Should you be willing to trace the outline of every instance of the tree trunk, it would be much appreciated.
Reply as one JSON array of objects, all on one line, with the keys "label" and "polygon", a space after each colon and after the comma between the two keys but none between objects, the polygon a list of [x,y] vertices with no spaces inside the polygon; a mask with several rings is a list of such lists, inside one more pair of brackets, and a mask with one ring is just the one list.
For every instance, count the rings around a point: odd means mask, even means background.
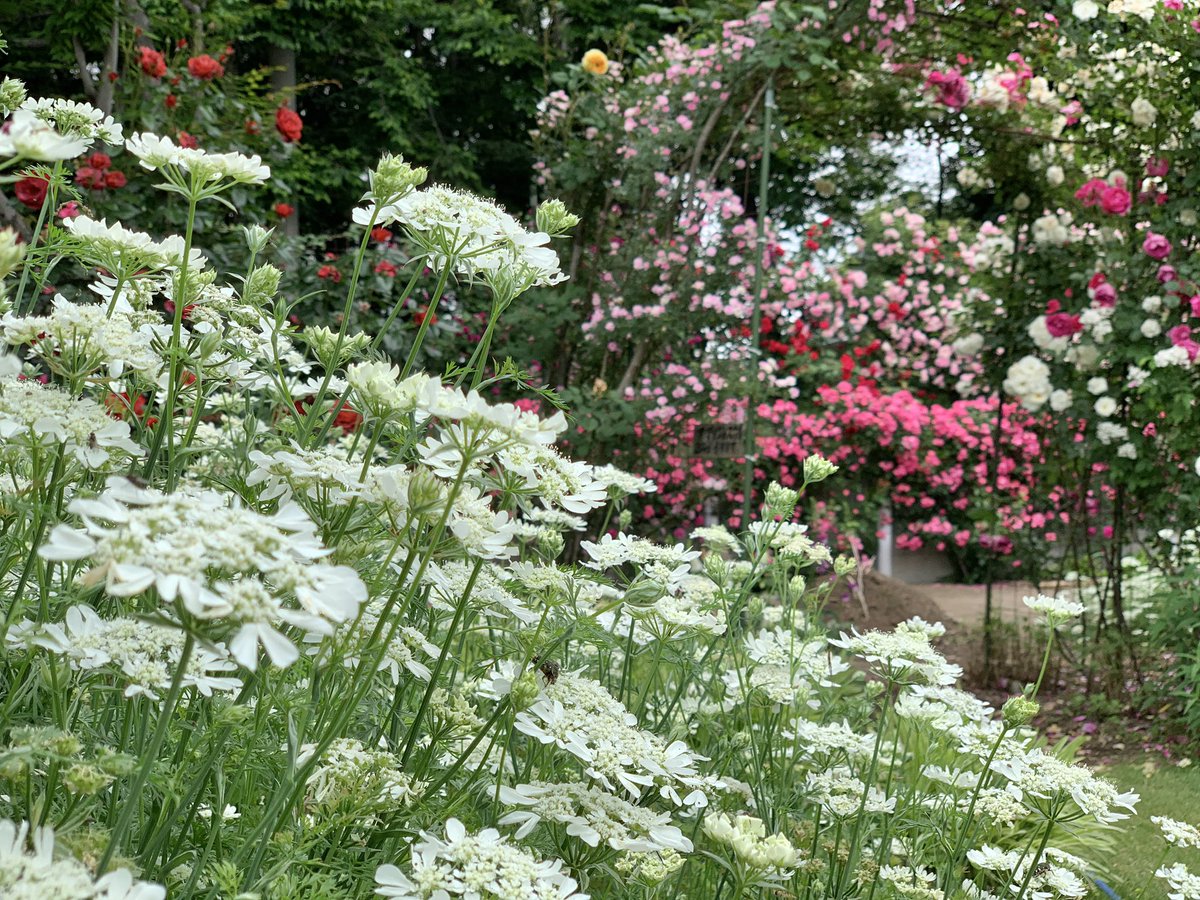
[{"label": "tree trunk", "polygon": [[[296,95],[295,91],[297,83],[296,64],[296,52],[294,48],[272,45],[268,51],[268,64],[271,70],[271,87],[281,103],[296,111]],[[293,198],[292,205],[296,210],[282,222],[283,233],[289,237],[297,237],[300,232],[300,208]]]}]

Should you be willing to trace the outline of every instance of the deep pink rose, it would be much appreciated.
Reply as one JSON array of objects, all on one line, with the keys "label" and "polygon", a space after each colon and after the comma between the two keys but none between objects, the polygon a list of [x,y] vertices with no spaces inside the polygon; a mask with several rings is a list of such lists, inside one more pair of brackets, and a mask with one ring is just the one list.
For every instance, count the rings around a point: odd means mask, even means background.
[{"label": "deep pink rose", "polygon": [[1097,285],[1092,291],[1092,297],[1095,303],[1103,307],[1112,307],[1116,305],[1117,298],[1117,294],[1116,290],[1111,283],[1104,282]]},{"label": "deep pink rose", "polygon": [[1145,165],[1145,170],[1148,175],[1152,177],[1164,177],[1168,174],[1170,166],[1168,159],[1159,157],[1160,158],[1152,158],[1148,159]]},{"label": "deep pink rose", "polygon": [[1192,315],[1200,318],[1200,293],[1190,298],[1189,303]]},{"label": "deep pink rose", "polygon": [[934,71],[927,77],[926,86],[934,88],[937,92],[937,101],[952,109],[960,109],[966,105],[970,94],[970,87],[963,75],[956,69],[951,69],[945,72]]},{"label": "deep pink rose", "polygon": [[1046,326],[1049,333],[1054,337],[1066,337],[1081,332],[1083,328],[1079,315],[1057,312],[1046,316]]},{"label": "deep pink rose", "polygon": [[1157,274],[1157,280],[1163,284],[1177,280],[1177,270],[1172,266],[1167,263],[1159,267]]},{"label": "deep pink rose", "polygon": [[1168,335],[1171,341],[1174,346],[1182,347],[1188,354],[1189,361],[1194,361],[1200,352],[1200,344],[1191,339],[1191,330],[1189,326],[1185,325],[1179,325],[1169,330]]},{"label": "deep pink rose", "polygon": [[1165,236],[1149,231],[1143,243],[1143,250],[1147,255],[1156,260],[1161,260],[1166,258],[1170,253],[1172,248],[1170,242]]},{"label": "deep pink rose", "polygon": [[1101,192],[1100,205],[1104,212],[1111,215],[1125,215],[1131,207],[1131,198],[1129,192],[1120,186],[1108,186]]},{"label": "deep pink rose", "polygon": [[1099,204],[1101,202],[1104,192],[1110,188],[1107,182],[1102,179],[1094,178],[1083,184],[1075,193],[1075,197],[1082,202],[1084,206],[1089,207]]}]

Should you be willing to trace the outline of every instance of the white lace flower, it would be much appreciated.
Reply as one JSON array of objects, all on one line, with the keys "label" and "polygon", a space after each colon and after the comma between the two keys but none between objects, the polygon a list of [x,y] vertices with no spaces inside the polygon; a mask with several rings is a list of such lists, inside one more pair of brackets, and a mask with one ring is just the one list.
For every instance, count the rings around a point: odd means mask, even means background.
[{"label": "white lace flower", "polygon": [[[369,750],[359,740],[340,738],[333,741],[321,756],[319,763],[312,771],[307,780],[308,804],[331,809],[341,806],[381,811],[407,807],[419,799],[425,785],[402,770],[399,758],[384,750]],[[305,744],[297,758],[297,765],[303,765],[313,756],[315,745]]]},{"label": "white lace flower", "polygon": [[63,391],[32,380],[0,378],[0,448],[18,446],[23,454],[33,447],[46,449],[57,445],[87,469],[98,471],[114,468],[140,456],[143,450],[130,439],[130,430],[127,423],[114,419],[101,405],[87,398],[73,398]]},{"label": "white lace flower", "polygon": [[142,167],[152,171],[173,167],[193,175],[203,183],[226,181],[238,184],[260,185],[268,180],[271,172],[258,155],[246,156],[237,152],[211,153],[201,149],[179,147],[169,138],[147,133],[134,133],[125,140],[126,149],[139,158]]},{"label": "white lace flower", "polygon": [[57,525],[38,552],[43,558],[60,561],[91,560],[84,583],[103,583],[109,595],[134,596],[153,588],[164,603],[180,602],[189,615],[212,622],[211,629],[230,631],[229,649],[236,660],[250,669],[256,668],[260,642],[276,665],[287,666],[297,658],[300,651],[277,629],[286,623],[319,634],[331,634],[335,624],[353,618],[367,593],[355,570],[318,561],[329,553],[317,538],[312,522],[293,504],[268,517],[234,505],[232,495],[188,487],[170,495],[138,488],[125,479],[110,477],[107,490],[96,500],[73,500],[68,509],[83,519],[83,530]]},{"label": "white lace flower", "polygon": [[500,818],[500,825],[519,825],[514,837],[520,839],[526,836],[543,820],[566,825],[566,833],[579,839],[589,846],[596,847],[602,842],[616,850],[630,852],[652,852],[670,849],[686,853],[692,851],[692,843],[671,821],[668,813],[649,810],[595,787],[572,782],[558,784],[536,782],[501,788],[499,800],[506,805],[521,808]]},{"label": "white lace flower", "polygon": [[382,865],[376,871],[376,894],[396,900],[448,900],[453,897],[481,900],[586,900],[588,895],[577,893],[578,883],[565,874],[561,860],[540,860],[531,853],[510,843],[493,828],[471,835],[457,818],[446,821],[444,840],[424,831],[413,847],[409,876],[394,865]]},{"label": "white lace flower", "polygon": [[1105,824],[1111,824],[1126,818],[1134,811],[1140,796],[1132,792],[1120,792],[1109,782],[1097,776],[1085,767],[1069,764],[1036,748],[1023,754],[994,760],[991,769],[1008,778],[1013,787],[1027,797],[1057,803],[1070,799],[1074,803],[1079,812],[1058,812],[1057,819],[1062,822],[1088,815]]},{"label": "white lace flower", "polygon": [[89,145],[95,141],[110,144],[121,144],[124,128],[110,116],[88,103],[59,98],[29,98],[21,104],[20,111],[31,113],[40,120],[64,135],[81,138]]},{"label": "white lace flower", "polygon": [[656,788],[658,793],[678,805],[705,806],[707,802],[706,789],[711,789],[717,782],[701,775],[696,764],[705,758],[693,753],[681,740],[668,745],[656,735],[638,728],[636,718],[598,682],[564,671],[555,682],[544,687],[540,698],[528,709],[518,713],[514,722],[517,729],[545,744],[555,744],[584,763],[586,773],[610,790],[623,789],[632,797],[639,798],[645,791]]},{"label": "white lace flower", "polygon": [[8,900],[129,900],[164,900],[166,888],[150,882],[136,881],[128,869],[117,869],[97,879],[83,863],[71,857],[56,857],[54,850],[54,831],[48,827],[31,829],[29,823],[0,819],[0,894]]},{"label": "white lace flower", "polygon": [[625,471],[611,465],[595,466],[591,474],[593,479],[600,484],[608,491],[610,496],[618,498],[632,495],[653,493],[657,491],[657,485],[654,481]]},{"label": "white lace flower", "polygon": [[[110,226],[105,219],[95,220],[83,214],[63,220],[62,226],[75,237],[78,245],[75,251],[86,263],[114,272],[123,271],[127,274],[138,272],[148,274],[158,270],[182,265],[184,240],[175,235],[161,241],[154,241],[147,233],[130,230],[116,221]],[[194,271],[204,267],[206,260],[201,250],[191,248],[188,257],[188,268]]]},{"label": "white lace flower", "polygon": [[1151,816],[1151,822],[1159,827],[1163,834],[1165,840],[1172,845],[1183,849],[1192,848],[1200,849],[1200,829],[1190,824],[1163,816]]},{"label": "white lace flower", "polygon": [[6,127],[0,130],[0,156],[48,162],[54,162],[72,159],[84,153],[90,144],[89,139],[77,134],[63,134],[29,110],[19,109],[13,113]]},{"label": "white lace flower", "polygon": [[137,327],[129,314],[117,311],[109,313],[104,305],[74,304],[58,294],[49,315],[16,318],[7,313],[0,321],[0,333],[6,343],[13,346],[28,345],[32,354],[37,356],[52,372],[73,378],[86,377],[102,371],[112,378],[120,378],[127,369],[153,376],[163,367],[162,357],[154,350],[154,338],[148,327]]},{"label": "white lace flower", "polygon": [[839,638],[829,640],[830,644],[862,658],[873,665],[873,670],[886,679],[898,682],[948,686],[954,684],[962,675],[961,667],[950,663],[930,645],[928,635],[919,632],[898,630],[893,632],[873,631],[861,634],[853,628],[850,634],[842,632]]},{"label": "white lace flower", "polygon": [[1192,874],[1183,863],[1176,863],[1168,867],[1164,865],[1155,872],[1155,876],[1167,882],[1169,889],[1167,896],[1171,900],[1200,900],[1200,875]]},{"label": "white lace flower", "polygon": [[[168,691],[183,649],[184,637],[180,630],[131,618],[102,619],[90,606],[81,604],[68,609],[63,623],[49,623],[39,626],[25,622],[9,645],[26,649],[37,646],[66,657],[73,669],[84,671],[106,668],[116,669],[128,683],[123,695],[129,697],[142,694],[156,701]],[[238,668],[222,645],[196,648],[190,657],[182,679],[183,686],[194,688],[205,697],[216,692],[233,692],[241,689],[241,680],[225,674]]]},{"label": "white lace flower", "polygon": [[1024,605],[1034,612],[1043,615],[1050,624],[1056,626],[1083,614],[1085,608],[1082,603],[1066,600],[1062,598],[1040,594],[1036,596],[1023,598]]}]

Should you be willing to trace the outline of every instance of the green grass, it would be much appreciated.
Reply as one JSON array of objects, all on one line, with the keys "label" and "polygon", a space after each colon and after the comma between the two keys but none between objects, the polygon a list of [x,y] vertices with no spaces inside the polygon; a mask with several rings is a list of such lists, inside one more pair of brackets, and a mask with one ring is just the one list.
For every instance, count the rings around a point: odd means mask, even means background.
[{"label": "green grass", "polygon": [[[1138,815],[1122,822],[1117,852],[1106,862],[1114,877],[1113,889],[1124,900],[1135,900],[1143,889],[1140,900],[1166,900],[1166,884],[1152,876],[1167,846],[1158,828],[1150,821],[1151,816],[1160,815],[1200,825],[1200,764],[1184,768],[1147,756],[1145,763],[1129,762],[1104,768],[1100,773],[1123,789],[1139,792]],[[1200,850],[1172,850],[1166,862],[1185,862],[1193,873],[1200,873]]]}]

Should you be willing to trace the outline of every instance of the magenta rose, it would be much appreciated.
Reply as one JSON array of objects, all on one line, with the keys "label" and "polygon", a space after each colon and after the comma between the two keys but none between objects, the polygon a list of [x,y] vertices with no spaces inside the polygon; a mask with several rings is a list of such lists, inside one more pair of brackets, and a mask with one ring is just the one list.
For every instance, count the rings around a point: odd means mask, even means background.
[{"label": "magenta rose", "polygon": [[1067,313],[1057,312],[1046,316],[1046,326],[1049,333],[1054,337],[1066,337],[1081,332],[1083,327],[1079,316]]},{"label": "magenta rose", "polygon": [[1158,260],[1165,259],[1170,253],[1172,248],[1168,239],[1163,235],[1149,231],[1143,243],[1143,249],[1145,253],[1153,259]]},{"label": "magenta rose", "polygon": [[1159,157],[1160,158],[1152,158],[1148,159],[1145,165],[1146,174],[1152,177],[1165,177],[1169,171],[1169,163],[1167,159]]},{"label": "magenta rose", "polygon": [[1163,284],[1177,280],[1177,270],[1172,266],[1167,263],[1159,267],[1157,274],[1157,280]]},{"label": "magenta rose", "polygon": [[1104,212],[1111,215],[1125,215],[1131,207],[1131,198],[1129,192],[1120,186],[1109,186],[1102,191],[1100,197],[1100,205]]}]

